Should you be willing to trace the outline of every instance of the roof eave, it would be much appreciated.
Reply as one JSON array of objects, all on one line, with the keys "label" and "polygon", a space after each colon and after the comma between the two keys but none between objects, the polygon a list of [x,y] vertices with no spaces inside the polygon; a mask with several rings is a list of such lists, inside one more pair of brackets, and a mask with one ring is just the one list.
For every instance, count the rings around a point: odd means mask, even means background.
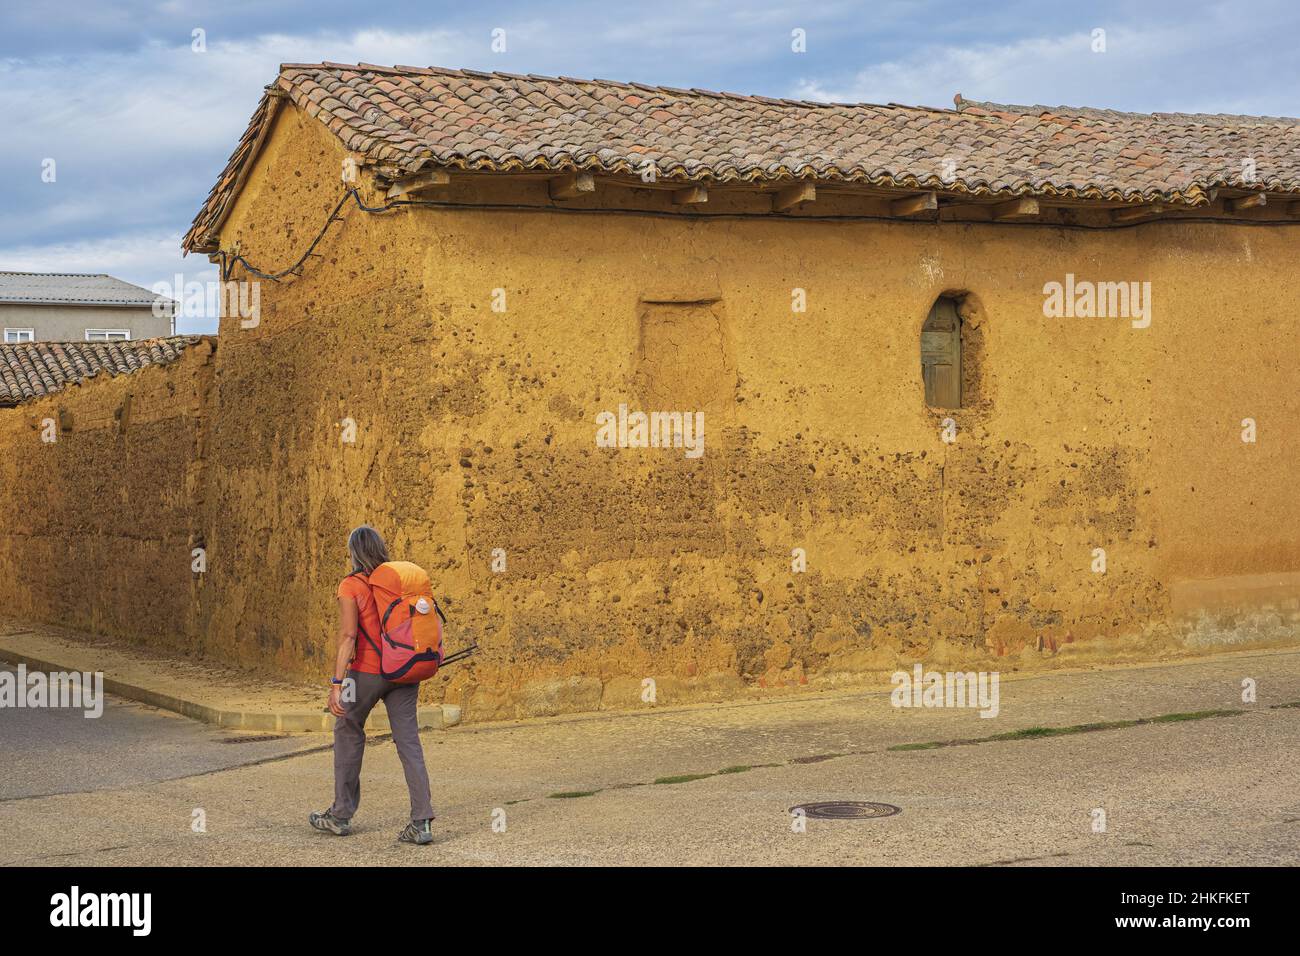
[{"label": "roof eave", "polygon": [[[240,193],[258,158],[278,114],[280,102],[288,96],[277,77],[277,83],[266,88],[250,123],[250,130],[255,123],[257,127],[250,150],[240,159],[235,180],[213,220],[205,229],[201,236],[195,236],[194,231],[204,217],[206,205],[195,219],[182,242],[182,248],[185,253],[214,253],[219,251],[219,236],[220,230],[231,213]],[[228,163],[222,177],[239,156],[242,146],[242,141]],[[220,178],[214,192],[220,187]]]}]

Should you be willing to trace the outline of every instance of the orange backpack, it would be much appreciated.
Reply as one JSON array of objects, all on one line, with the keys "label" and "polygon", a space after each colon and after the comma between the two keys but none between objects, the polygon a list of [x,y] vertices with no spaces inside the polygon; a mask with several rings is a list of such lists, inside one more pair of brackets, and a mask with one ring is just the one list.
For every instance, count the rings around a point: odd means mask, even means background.
[{"label": "orange backpack", "polygon": [[368,580],[380,619],[380,630],[377,649],[380,657],[380,670],[382,678],[397,683],[416,683],[436,675],[443,658],[443,625],[446,619],[433,596],[429,576],[422,568],[410,562],[391,561],[380,565],[369,575]]}]

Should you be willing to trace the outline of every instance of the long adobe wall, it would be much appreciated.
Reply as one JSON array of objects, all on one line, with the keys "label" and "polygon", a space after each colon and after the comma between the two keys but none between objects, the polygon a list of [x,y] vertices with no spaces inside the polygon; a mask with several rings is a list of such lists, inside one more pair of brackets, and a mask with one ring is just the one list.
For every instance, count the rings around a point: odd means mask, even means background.
[{"label": "long adobe wall", "polygon": [[[223,318],[220,339],[163,368],[88,384],[0,413],[0,608],[17,616],[105,633],[270,674],[319,681],[330,666],[347,530],[373,522],[399,555],[429,568],[450,615],[452,647],[477,639],[481,654],[427,684],[425,695],[461,703],[469,720],[643,705],[650,678],[659,704],[740,696],[752,690],[875,680],[914,661],[1009,670],[1295,640],[1300,619],[1300,510],[1294,490],[1300,394],[1293,388],[1300,323],[1289,298],[1298,278],[1293,232],[1282,227],[1160,224],[1122,230],[640,215],[435,207],[368,215],[349,207],[296,276],[259,284],[259,321]],[[293,264],[337,204],[344,153],[316,121],[283,109],[221,238],[267,271]],[[946,413],[925,406],[920,357],[921,325],[940,295],[960,301],[966,406]],[[1151,322],[1044,315],[1044,285],[1070,281],[1150,283]],[[704,416],[703,449],[618,447],[622,410]],[[545,182],[489,180],[452,185],[442,199],[527,207],[547,204]],[[593,209],[652,200],[611,186],[580,202]],[[853,211],[852,200],[829,195],[816,202],[819,217]],[[744,195],[717,195],[714,211],[748,213]],[[44,420],[59,422],[57,442],[39,441]],[[193,572],[193,548],[205,548],[205,571]]]},{"label": "long adobe wall", "polygon": [[0,409],[0,607],[6,615],[125,639],[169,652],[200,653],[203,641],[196,627],[202,576],[194,573],[194,549],[201,546],[207,514],[204,499],[209,390],[214,370],[214,341],[208,339],[187,347],[176,362],[110,378],[106,373],[17,407]]},{"label": "long adobe wall", "polygon": [[[211,563],[201,615],[206,642],[229,660],[316,679],[327,671],[346,530],[366,520],[384,531],[398,554],[429,567],[450,608],[453,641],[480,640],[480,657],[432,683],[426,693],[465,703],[470,720],[640,704],[644,679],[655,679],[660,702],[737,695],[748,687],[856,680],[916,659],[1014,668],[1039,666],[1044,657],[1106,658],[1296,637],[1300,570],[1300,514],[1293,488],[1300,395],[1294,390],[1296,234],[1282,227],[1171,224],[1105,231],[976,224],[932,225],[556,213],[435,207],[368,215],[349,209],[296,278],[262,286],[262,321],[254,329],[223,322],[208,491]],[[221,237],[265,269],[293,263],[338,200],[343,152],[316,121],[285,108]],[[926,408],[920,377],[919,333],[932,304],[944,293],[962,298],[969,406],[948,414]],[[705,453],[598,446],[598,415],[628,409],[705,412]],[[1150,282],[1153,321],[1045,317],[1043,286],[1066,279]],[[544,205],[541,181],[454,185],[443,199]],[[850,201],[827,196],[816,213],[832,216]],[[1241,441],[1244,419],[1256,422],[1256,441]],[[956,442],[942,441],[945,417],[955,420]]]}]

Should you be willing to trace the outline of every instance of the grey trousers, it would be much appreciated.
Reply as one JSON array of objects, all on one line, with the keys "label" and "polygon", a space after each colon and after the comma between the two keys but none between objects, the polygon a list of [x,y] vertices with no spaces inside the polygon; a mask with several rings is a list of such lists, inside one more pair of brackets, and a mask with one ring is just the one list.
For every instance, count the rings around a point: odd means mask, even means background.
[{"label": "grey trousers", "polygon": [[330,812],[338,819],[350,819],[356,811],[360,800],[360,773],[365,747],[364,725],[369,714],[380,699],[384,701],[393,737],[403,768],[410,798],[411,820],[416,821],[431,819],[435,816],[430,799],[430,786],[418,730],[417,713],[418,684],[394,684],[377,675],[350,670],[347,676],[355,681],[356,699],[342,704],[347,716],[336,718],[334,733],[335,800]]}]

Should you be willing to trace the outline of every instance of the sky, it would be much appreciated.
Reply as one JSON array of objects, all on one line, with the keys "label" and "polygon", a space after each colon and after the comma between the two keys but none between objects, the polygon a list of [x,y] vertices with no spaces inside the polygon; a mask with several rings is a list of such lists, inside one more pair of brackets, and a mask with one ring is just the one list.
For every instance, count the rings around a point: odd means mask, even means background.
[{"label": "sky", "polygon": [[[1300,5],[1291,0],[1272,2],[952,2],[765,2],[536,0],[516,3],[358,2],[61,2],[0,5],[0,270],[106,272],[150,289],[160,282],[213,280],[216,272],[203,255],[181,256],[180,240],[227,160],[280,62],[336,61],[438,66],[607,79],[815,100],[951,107],[954,95],[1005,103],[1089,106],[1144,112],[1219,112],[1290,116],[1300,115],[1300,58],[1295,51]],[[179,332],[215,332],[215,317],[181,317]],[[796,52],[793,31],[802,31],[805,50]]]}]

